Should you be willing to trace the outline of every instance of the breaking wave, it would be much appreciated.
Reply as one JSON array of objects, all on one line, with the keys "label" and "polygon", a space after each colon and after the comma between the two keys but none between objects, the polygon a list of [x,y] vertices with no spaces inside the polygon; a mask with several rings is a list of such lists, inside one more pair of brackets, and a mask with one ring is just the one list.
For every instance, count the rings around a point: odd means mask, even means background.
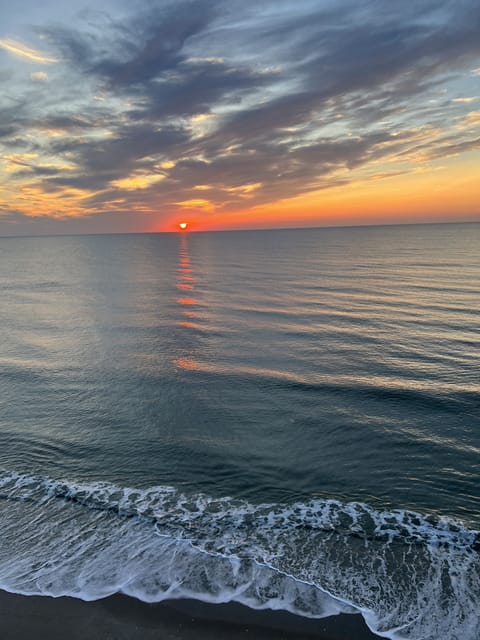
[{"label": "breaking wave", "polygon": [[183,494],[173,487],[124,488],[105,483],[82,484],[8,472],[0,473],[0,523],[2,534],[0,549],[0,587],[7,591],[30,595],[71,596],[91,601],[120,591],[147,602],[186,597],[214,603],[236,601],[253,608],[283,609],[307,617],[323,617],[342,612],[361,613],[372,631],[391,639],[428,640],[448,639],[477,640],[480,626],[480,534],[453,520],[421,515],[404,510],[378,511],[363,503],[316,499],[290,504],[253,504],[242,500]]}]

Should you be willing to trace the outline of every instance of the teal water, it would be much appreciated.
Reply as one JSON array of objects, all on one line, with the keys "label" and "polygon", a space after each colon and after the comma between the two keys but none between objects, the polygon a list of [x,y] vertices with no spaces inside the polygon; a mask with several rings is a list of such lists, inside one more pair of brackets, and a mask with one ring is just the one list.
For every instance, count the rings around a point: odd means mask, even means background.
[{"label": "teal water", "polygon": [[149,601],[184,595],[210,601],[238,600],[254,607],[284,608],[313,617],[344,611],[361,611],[371,628],[391,638],[476,640],[479,636],[480,352],[480,224],[245,232],[39,238],[0,238],[0,413],[1,417],[0,482],[0,587],[20,593],[70,594],[90,600],[119,590]]}]

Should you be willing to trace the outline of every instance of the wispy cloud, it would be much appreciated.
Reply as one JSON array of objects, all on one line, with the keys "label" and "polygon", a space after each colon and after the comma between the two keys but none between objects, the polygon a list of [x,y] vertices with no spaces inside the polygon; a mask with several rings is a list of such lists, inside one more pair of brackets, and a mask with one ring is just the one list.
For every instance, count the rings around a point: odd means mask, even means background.
[{"label": "wispy cloud", "polygon": [[58,59],[48,55],[37,49],[28,46],[18,41],[11,39],[0,39],[0,48],[17,57],[32,62],[42,64],[50,64],[58,62]]}]

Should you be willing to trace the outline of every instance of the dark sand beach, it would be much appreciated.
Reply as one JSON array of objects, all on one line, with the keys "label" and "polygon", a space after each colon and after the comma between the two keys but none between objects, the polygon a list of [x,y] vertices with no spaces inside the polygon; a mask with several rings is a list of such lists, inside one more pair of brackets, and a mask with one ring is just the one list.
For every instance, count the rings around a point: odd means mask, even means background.
[{"label": "dark sand beach", "polygon": [[135,638],[143,640],[157,639],[168,640],[236,639],[248,637],[253,640],[304,640],[315,638],[322,640],[373,640],[378,637],[369,631],[360,615],[340,615],[318,620],[303,618],[281,611],[256,611],[237,604],[212,605],[190,600],[181,600],[155,604],[147,604],[123,595],[117,595],[93,602],[86,602],[69,597],[56,598],[33,596],[22,596],[0,591],[0,619],[2,640],[30,640],[37,637],[52,640],[84,640],[125,640]]}]

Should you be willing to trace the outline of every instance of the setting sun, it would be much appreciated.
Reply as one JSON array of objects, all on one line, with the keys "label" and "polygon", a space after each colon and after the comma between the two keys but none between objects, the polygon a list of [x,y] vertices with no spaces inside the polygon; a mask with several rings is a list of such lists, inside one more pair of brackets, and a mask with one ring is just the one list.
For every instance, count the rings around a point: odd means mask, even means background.
[{"label": "setting sun", "polygon": [[178,225],[181,230],[186,230],[188,225],[188,223],[184,222],[180,222],[182,223],[178,223],[180,224]]}]

